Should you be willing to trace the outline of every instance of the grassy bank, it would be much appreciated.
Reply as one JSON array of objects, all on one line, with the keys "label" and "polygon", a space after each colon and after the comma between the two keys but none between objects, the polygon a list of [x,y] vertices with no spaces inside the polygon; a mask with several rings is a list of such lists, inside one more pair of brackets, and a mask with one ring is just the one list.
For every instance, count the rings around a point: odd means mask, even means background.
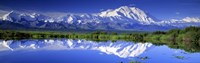
[{"label": "grassy bank", "polygon": [[60,38],[77,39],[83,39],[97,41],[105,41],[109,40],[113,41],[120,40],[130,41],[139,42],[150,42],[155,44],[158,45],[166,44],[167,45],[170,47],[175,48],[179,48],[192,52],[200,51],[200,27],[187,27],[189,28],[181,29],[183,30],[177,29],[170,30],[166,32],[161,31],[157,31],[150,33],[134,33],[136,32],[130,33],[125,33],[107,32],[99,31],[88,33],[79,33],[67,32],[63,32],[45,31],[26,31],[8,30],[0,30],[0,39],[8,40],[11,39],[36,39],[53,38]]}]

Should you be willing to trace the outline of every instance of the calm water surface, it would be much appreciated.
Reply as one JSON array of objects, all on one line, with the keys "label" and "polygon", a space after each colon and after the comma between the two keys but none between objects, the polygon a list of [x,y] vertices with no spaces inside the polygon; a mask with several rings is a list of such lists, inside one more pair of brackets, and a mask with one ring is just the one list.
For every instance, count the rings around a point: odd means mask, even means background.
[{"label": "calm water surface", "polygon": [[143,63],[200,63],[200,53],[196,52],[197,53],[190,53],[183,50],[177,49],[172,49],[165,45],[160,46],[156,46],[151,43],[138,43],[123,41],[119,41],[121,40],[114,42],[110,41],[102,42],[98,42],[86,40],[82,40],[62,39],[42,39],[38,40],[34,39],[29,39],[25,40],[0,40],[0,63],[118,63],[122,62],[124,63],[128,63],[132,61],[137,61]]}]

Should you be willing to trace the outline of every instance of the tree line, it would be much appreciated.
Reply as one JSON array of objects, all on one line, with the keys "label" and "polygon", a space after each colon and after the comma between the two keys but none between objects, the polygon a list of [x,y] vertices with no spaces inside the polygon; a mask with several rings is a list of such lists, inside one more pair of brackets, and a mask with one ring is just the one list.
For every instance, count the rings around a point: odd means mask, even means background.
[{"label": "tree line", "polygon": [[110,40],[114,42],[115,41],[119,40],[123,40],[137,42],[150,42],[155,44],[158,45],[166,44],[167,45],[170,47],[175,48],[179,48],[192,52],[200,51],[200,27],[188,27],[184,29],[174,29],[167,31],[157,31],[150,33],[124,33],[108,32],[110,33],[103,31],[98,31],[90,33],[82,33],[64,32],[57,32],[39,31],[22,31],[4,30],[0,30],[0,39],[6,39],[4,40],[15,39],[36,39],[53,38],[60,38],[77,39],[84,39],[96,41],[105,41]]}]

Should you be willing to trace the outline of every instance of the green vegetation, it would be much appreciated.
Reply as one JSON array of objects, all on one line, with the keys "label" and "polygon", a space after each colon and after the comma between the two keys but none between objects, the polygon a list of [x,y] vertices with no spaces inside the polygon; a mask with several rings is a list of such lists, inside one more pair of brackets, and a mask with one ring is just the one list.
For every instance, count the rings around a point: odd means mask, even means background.
[{"label": "green vegetation", "polygon": [[105,41],[110,40],[114,42],[114,41],[121,40],[137,42],[151,42],[156,45],[163,45],[163,44],[167,45],[172,48],[183,49],[189,52],[200,52],[200,27],[187,27],[189,28],[181,29],[175,29],[167,31],[168,32],[158,31],[150,33],[130,33],[121,33],[109,32],[99,31],[88,33],[82,33],[64,32],[60,32],[42,31],[24,31],[6,30],[0,30],[0,39],[6,39],[4,40],[13,39],[36,39],[53,38],[61,38],[78,39],[83,39],[97,41]]},{"label": "green vegetation", "polygon": [[184,56],[174,56],[178,59],[184,59]]},{"label": "green vegetation", "polygon": [[[141,62],[134,60],[131,61],[127,63],[141,63]],[[124,62],[120,61],[122,62],[119,63],[126,63]]]},{"label": "green vegetation", "polygon": [[145,40],[155,43],[159,43],[158,44],[160,43],[165,44],[172,48],[183,49],[189,52],[200,52],[200,27],[189,27],[182,30],[178,29],[176,29],[170,30],[166,32],[164,32],[158,31],[151,34],[148,34],[148,35],[144,37],[144,41]]},{"label": "green vegetation", "polygon": [[81,33],[65,32],[58,32],[42,31],[21,31],[5,30],[0,30],[0,35],[1,33],[0,39],[6,39],[4,40],[15,39],[37,39],[52,38],[62,38],[77,39],[84,39],[98,41],[105,41],[110,40],[114,41],[119,40],[125,40],[134,41],[138,41],[142,42],[143,41],[143,37],[141,36],[144,34],[121,34],[114,32],[110,32],[110,33],[102,31],[98,31],[89,33]]},{"label": "green vegetation", "polygon": [[142,60],[146,60],[150,58],[146,56],[144,57],[136,57]]},{"label": "green vegetation", "polygon": [[141,62],[134,60],[132,61],[128,62],[130,63],[141,63]]}]

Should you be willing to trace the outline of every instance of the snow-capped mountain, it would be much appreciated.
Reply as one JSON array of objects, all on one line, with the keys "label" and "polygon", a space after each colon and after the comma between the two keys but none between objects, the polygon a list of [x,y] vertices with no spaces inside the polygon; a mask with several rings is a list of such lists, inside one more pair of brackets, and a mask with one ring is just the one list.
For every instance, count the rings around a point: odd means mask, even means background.
[{"label": "snow-capped mountain", "polygon": [[52,20],[48,20],[51,18],[40,14],[34,13],[23,13],[12,11],[8,13],[3,16],[2,15],[2,20],[13,21],[19,21],[24,19],[28,21],[38,21],[36,20],[41,21],[46,21],[46,20],[50,21]]},{"label": "snow-capped mountain", "polygon": [[57,29],[84,29],[99,30],[97,29],[106,30],[140,30],[147,31],[162,30],[166,30],[174,28],[185,27],[195,25],[193,26],[198,26],[200,25],[195,23],[200,23],[200,21],[195,19],[198,19],[196,18],[186,18],[182,20],[173,20],[165,21],[159,20],[155,18],[149,14],[138,8],[134,7],[124,6],[122,6],[116,9],[108,9],[108,10],[97,13],[73,13],[62,13],[65,15],[60,16],[58,13],[55,18],[50,15],[46,15],[45,13],[27,12],[12,11],[8,13],[1,17],[1,19],[2,21],[0,23],[4,23],[3,21],[11,22],[13,23],[17,23],[17,24],[32,28],[38,28]]},{"label": "snow-capped mountain", "polygon": [[116,19],[124,21],[137,22],[143,24],[150,24],[156,21],[153,20],[155,19],[153,19],[143,11],[141,9],[134,7],[123,6],[119,8],[114,10],[110,10],[104,11],[99,14],[100,17],[105,17],[110,18],[110,20]]},{"label": "snow-capped mountain", "polygon": [[64,39],[58,39],[54,40],[23,40],[17,41],[13,40],[7,41],[0,41],[0,52],[3,51],[12,51],[25,50],[29,49],[27,50],[94,50],[102,52],[102,53],[115,55],[122,58],[135,57],[136,57],[142,54],[153,46],[151,43],[140,43],[126,42],[122,41],[112,42],[95,42],[84,40],[80,40]]},{"label": "snow-capped mountain", "polygon": [[196,17],[195,18],[193,17],[186,17],[182,19],[173,19],[164,21],[156,22],[155,23],[162,26],[172,26],[176,27],[181,28],[192,26],[200,26],[200,18]]}]

